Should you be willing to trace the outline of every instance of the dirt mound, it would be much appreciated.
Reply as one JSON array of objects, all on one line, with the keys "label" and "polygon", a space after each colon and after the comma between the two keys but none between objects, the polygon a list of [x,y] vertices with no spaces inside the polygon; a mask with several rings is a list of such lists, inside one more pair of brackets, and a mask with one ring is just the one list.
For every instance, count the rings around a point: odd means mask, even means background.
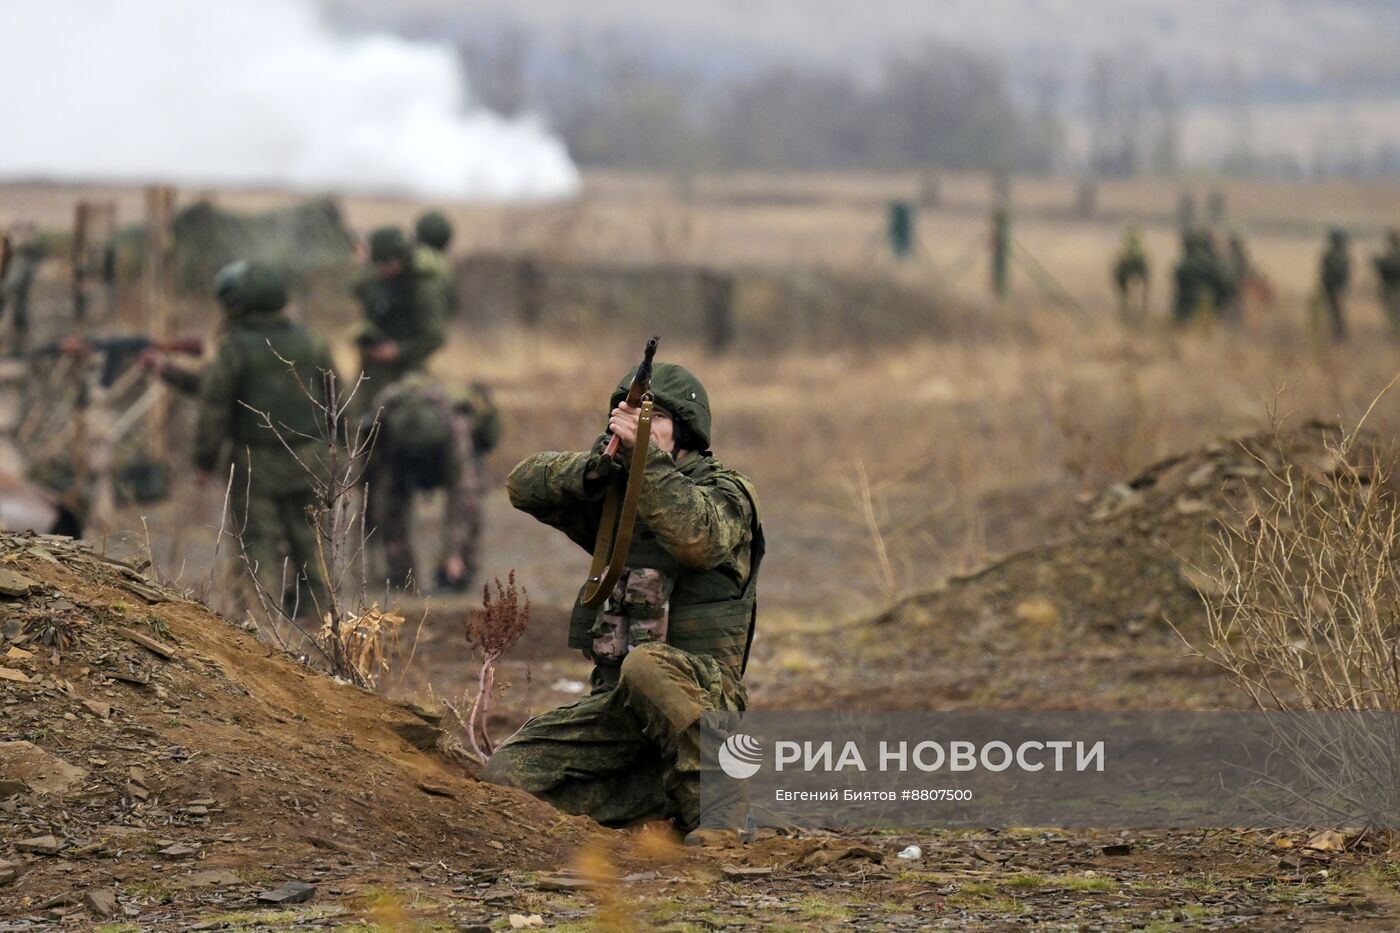
[{"label": "dirt mound", "polygon": [[[524,869],[557,866],[598,830],[589,821],[564,816],[526,795],[478,783],[432,749],[437,734],[429,717],[305,670],[197,604],[153,585],[130,566],[105,559],[66,538],[0,534],[0,809],[0,914],[50,923],[63,914],[136,916],[143,927],[206,912],[254,907],[259,895],[290,881],[315,885],[320,903],[368,884],[458,885]],[[101,903],[83,903],[95,891]]]},{"label": "dirt mound", "polygon": [[[1220,533],[1241,523],[1283,485],[1286,474],[1324,476],[1340,467],[1332,448],[1341,437],[1336,427],[1313,423],[1279,435],[1265,433],[1223,440],[1166,460],[1086,501],[1060,539],[1009,555],[971,574],[953,577],[931,589],[905,597],[864,625],[840,625],[828,633],[802,633],[804,649],[844,660],[818,682],[802,670],[770,672],[755,697],[757,705],[801,708],[835,699],[867,708],[913,709],[958,707],[1063,708],[1125,707],[1150,709],[1238,707],[1245,699],[1214,666],[1186,652],[1173,626],[1191,639],[1203,633],[1204,600],[1216,587]],[[1377,437],[1361,435],[1351,449],[1354,462],[1374,462],[1382,453]]]},{"label": "dirt mound", "polygon": [[[1302,471],[1321,477],[1340,466],[1333,448],[1342,438],[1337,426],[1311,423],[1283,434],[1264,433],[1213,442],[1200,449],[1163,460],[1125,483],[1116,484],[1086,503],[1083,514],[1060,540],[1012,554],[972,574],[952,578],[933,590],[908,597],[874,619],[877,626],[897,622],[930,625],[956,621],[963,634],[992,642],[1017,633],[1021,636],[1074,637],[1092,633],[1171,637],[1171,624],[1185,631],[1197,631],[1204,618],[1203,596],[1212,592],[1221,530],[1245,522],[1252,509],[1283,489],[1285,473]],[[1377,438],[1362,434],[1353,448],[1353,458],[1374,458],[1381,454]]]}]

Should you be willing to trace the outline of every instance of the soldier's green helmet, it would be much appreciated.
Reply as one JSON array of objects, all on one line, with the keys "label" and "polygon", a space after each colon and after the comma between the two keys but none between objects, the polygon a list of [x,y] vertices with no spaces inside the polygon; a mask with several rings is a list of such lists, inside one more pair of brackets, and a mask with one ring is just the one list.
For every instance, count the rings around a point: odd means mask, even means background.
[{"label": "soldier's green helmet", "polygon": [[224,266],[215,274],[214,287],[216,297],[229,313],[234,314],[280,311],[287,305],[288,293],[284,278],[276,268],[264,262],[240,260]]},{"label": "soldier's green helmet", "polygon": [[[685,367],[675,363],[655,362],[651,385],[656,405],[667,410],[672,416],[677,428],[677,446],[683,449],[703,452],[709,450],[711,445],[711,412],[707,393],[702,383]],[[635,366],[620,382],[611,399],[610,408],[614,408],[626,398],[632,379],[636,372]]]},{"label": "soldier's green helmet", "polygon": [[425,213],[417,219],[415,226],[415,236],[418,241],[439,251],[444,251],[450,242],[453,235],[453,229],[449,221],[440,211],[434,210]]},{"label": "soldier's green helmet", "polygon": [[371,263],[381,263],[396,260],[407,260],[409,256],[409,245],[403,231],[394,226],[385,226],[374,229],[370,234],[368,240]]}]

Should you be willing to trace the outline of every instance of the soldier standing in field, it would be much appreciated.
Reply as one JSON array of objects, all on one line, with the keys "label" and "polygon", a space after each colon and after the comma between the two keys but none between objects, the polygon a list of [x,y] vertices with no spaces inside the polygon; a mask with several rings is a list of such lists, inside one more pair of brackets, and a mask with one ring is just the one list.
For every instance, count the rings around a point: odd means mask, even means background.
[{"label": "soldier standing in field", "polygon": [[1120,315],[1128,323],[1139,323],[1147,317],[1150,270],[1140,231],[1137,227],[1130,227],[1125,231],[1122,248],[1113,268],[1113,280],[1118,294]]},{"label": "soldier standing in field", "polygon": [[361,354],[361,375],[367,382],[357,388],[357,410],[368,413],[371,398],[407,373],[425,369],[429,359],[445,342],[446,298],[433,273],[420,267],[415,261],[409,244],[402,231],[394,227],[380,227],[369,236],[368,264],[354,285],[354,293],[363,310],[365,321],[356,341]]},{"label": "soldier standing in field", "polygon": [[479,545],[482,525],[480,457],[494,448],[499,438],[499,419],[488,390],[478,383],[465,398],[455,399],[425,373],[410,373],[378,394],[373,405],[379,420],[364,476],[367,487],[369,520],[384,554],[389,584],[408,588],[414,581],[414,560],[411,526],[414,495],[439,489],[447,491],[442,530],[442,549],[435,579],[440,588],[461,591],[473,582],[478,572]]},{"label": "soldier standing in field", "polygon": [[325,461],[321,405],[326,402],[326,377],[335,371],[326,345],[286,315],[287,290],[279,271],[264,263],[239,261],[222,268],[215,277],[215,293],[226,317],[226,330],[213,359],[199,378],[199,409],[192,454],[199,484],[206,487],[217,474],[222,485],[221,463],[232,457],[233,527],[261,587],[293,618],[319,619],[329,607],[327,578],[308,511],[316,505],[314,473]]},{"label": "soldier standing in field", "polygon": [[[568,813],[585,814],[606,825],[627,825],[650,819],[672,818],[683,833],[695,832],[700,822],[698,725],[706,711],[743,711],[747,701],[742,681],[753,632],[756,584],[764,547],[756,493],[748,478],[723,466],[711,453],[711,415],[705,388],[688,370],[676,364],[657,363],[650,383],[656,406],[627,569],[602,609],[588,609],[579,598],[571,616],[568,642],[594,661],[590,696],[534,718],[494,753],[482,774],[485,780],[521,787]],[[560,531],[586,549],[593,547],[608,481],[600,472],[605,435],[590,451],[538,453],[519,464],[509,476],[507,489],[513,505]],[[636,439],[639,413],[624,402],[633,375],[629,373],[613,395],[609,427],[626,451]],[[688,841],[708,841],[699,830]]]},{"label": "soldier standing in field", "polygon": [[1182,255],[1174,269],[1173,278],[1174,289],[1172,307],[1174,321],[1178,324],[1186,324],[1201,311],[1208,300],[1210,275],[1210,259],[1203,246],[1201,233],[1191,230],[1182,233]]},{"label": "soldier standing in field", "polygon": [[1226,304],[1223,309],[1223,316],[1237,323],[1243,321],[1245,300],[1250,291],[1255,274],[1252,261],[1242,234],[1237,231],[1229,235],[1226,255],[1223,260],[1224,270],[1224,279],[1228,284],[1226,292]]},{"label": "soldier standing in field", "polygon": [[1387,232],[1385,250],[1374,257],[1373,262],[1379,284],[1379,298],[1394,337],[1400,338],[1400,229],[1392,229]]},{"label": "soldier standing in field", "polygon": [[458,310],[458,298],[455,279],[447,250],[453,235],[453,228],[441,211],[433,210],[422,214],[415,223],[415,237],[414,264],[421,270],[429,275],[441,290],[443,303],[448,316],[455,316]]},{"label": "soldier standing in field", "polygon": [[21,353],[28,348],[30,294],[40,266],[46,255],[44,244],[31,224],[17,225],[9,242],[10,250],[9,260],[0,281],[0,314],[7,318],[7,341],[12,351]]},{"label": "soldier standing in field", "polygon": [[1342,228],[1334,228],[1329,232],[1328,240],[1319,265],[1319,289],[1333,338],[1339,341],[1345,339],[1347,331],[1345,317],[1345,294],[1350,282],[1351,265],[1348,234]]}]

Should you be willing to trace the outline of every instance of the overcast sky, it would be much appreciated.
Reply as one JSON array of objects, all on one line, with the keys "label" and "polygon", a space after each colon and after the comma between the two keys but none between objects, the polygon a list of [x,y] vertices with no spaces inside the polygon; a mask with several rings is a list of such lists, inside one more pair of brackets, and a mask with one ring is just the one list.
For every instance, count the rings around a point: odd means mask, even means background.
[{"label": "overcast sky", "polygon": [[[862,0],[669,0],[397,0],[390,15],[412,15],[412,11],[516,21],[555,36],[600,30],[654,39],[670,55],[729,63],[736,57],[813,59],[859,70],[873,66],[883,52],[936,37],[996,53],[1021,74],[1057,71],[1064,80],[1075,80],[1097,53],[1112,49],[1147,56],[1170,67],[1187,82],[1218,80],[1234,69],[1252,81],[1332,85],[1343,75],[1368,74],[1391,81],[1400,80],[1400,3],[1395,0]],[[327,0],[358,12],[387,10],[381,0]]]}]

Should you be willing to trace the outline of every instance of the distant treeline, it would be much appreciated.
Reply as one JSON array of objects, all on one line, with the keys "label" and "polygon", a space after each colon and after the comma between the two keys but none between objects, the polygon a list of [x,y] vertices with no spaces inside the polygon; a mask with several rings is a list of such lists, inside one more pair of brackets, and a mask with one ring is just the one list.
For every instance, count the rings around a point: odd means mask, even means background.
[{"label": "distant treeline", "polygon": [[952,169],[995,166],[1024,172],[1052,168],[1064,146],[1056,89],[1051,83],[1035,100],[1019,101],[1009,88],[1004,67],[988,58],[955,46],[931,44],[914,53],[894,54],[876,65],[874,80],[862,81],[845,72],[795,64],[742,70],[730,77],[699,77],[621,43],[598,40],[570,45],[540,62],[524,35],[496,35],[489,44],[464,39],[459,45],[475,96],[504,114],[529,109],[542,111],[565,140],[572,155],[583,165],[687,169],[742,168],[942,167]]}]

